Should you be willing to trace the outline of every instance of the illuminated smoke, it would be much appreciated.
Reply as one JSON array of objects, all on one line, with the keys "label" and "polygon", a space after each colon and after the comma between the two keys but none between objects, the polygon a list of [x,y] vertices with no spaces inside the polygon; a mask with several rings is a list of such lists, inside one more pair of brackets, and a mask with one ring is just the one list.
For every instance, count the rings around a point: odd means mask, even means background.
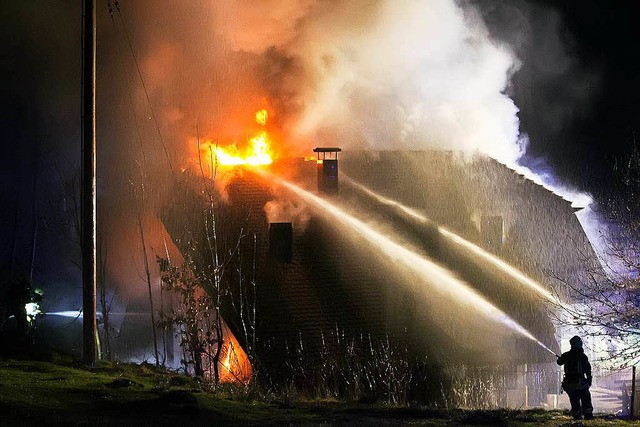
[{"label": "illuminated smoke", "polygon": [[[552,182],[518,163],[526,149],[527,136],[520,133],[518,108],[510,97],[513,74],[521,67],[516,53],[523,56],[528,34],[503,38],[516,43],[512,46],[491,35],[475,3],[450,0],[369,0],[356,2],[345,0],[265,0],[258,2],[247,0],[195,1],[188,3],[170,0],[163,9],[148,0],[133,8],[124,8],[125,20],[131,27],[145,29],[134,34],[142,71],[171,154],[180,158],[180,167],[193,166],[196,132],[206,139],[235,141],[244,139],[254,111],[269,107],[269,120],[281,133],[274,138],[285,153],[301,154],[318,145],[339,145],[346,149],[366,148],[387,149],[448,149],[462,152],[469,156],[482,152],[532,179],[550,186]],[[131,81],[139,119],[146,119],[141,133],[156,136],[149,120],[149,108],[139,82]],[[157,140],[149,140],[149,155],[162,164]],[[553,191],[573,201],[580,196],[555,184]],[[553,31],[553,45],[561,45],[556,26],[548,25]],[[520,3],[502,8],[511,9],[531,7]],[[533,32],[532,24],[522,26],[521,32]],[[565,60],[560,50],[553,60]],[[590,201],[583,197],[577,204],[586,205]],[[136,74],[131,69],[124,81]]]},{"label": "illuminated smoke", "polygon": [[[536,180],[537,175],[516,164],[526,149],[526,136],[520,133],[517,107],[509,95],[511,80],[520,63],[511,47],[492,38],[480,13],[471,3],[451,0],[265,0],[258,2],[247,0],[168,0],[163,8],[150,0],[144,0],[134,5],[123,5],[123,19],[128,26],[153,108],[170,155],[176,157],[176,170],[196,168],[197,136],[214,140],[244,140],[254,123],[254,112],[266,107],[274,132],[270,134],[284,154],[303,154],[318,145],[339,145],[346,149],[451,149],[472,156],[479,151]],[[141,156],[130,147],[137,147],[136,132],[142,135],[152,184],[157,175],[166,179],[166,161],[151,115],[151,108],[139,82],[119,26],[105,23],[105,43],[114,59],[109,85],[117,85],[122,110],[127,112],[109,139],[126,142],[124,148],[101,163],[128,165],[132,171]],[[110,167],[104,175],[113,174],[107,187],[121,195],[132,175]],[[162,182],[155,184],[156,192],[171,187]],[[575,195],[566,192],[564,196],[574,201]]]},{"label": "illuminated smoke", "polygon": [[[590,197],[556,182],[553,175],[539,173],[518,162],[526,150],[528,139],[519,129],[518,108],[509,95],[512,76],[521,65],[514,51],[522,46],[510,46],[491,37],[481,14],[471,2],[462,3],[451,0],[372,0],[363,2],[337,1],[330,2],[269,0],[261,2],[227,0],[218,3],[216,28],[233,50],[252,53],[260,57],[259,76],[260,84],[283,116],[280,121],[289,141],[305,151],[315,145],[339,145],[346,149],[361,148],[388,149],[442,149],[459,151],[469,156],[482,152],[582,208],[592,202]],[[556,14],[547,17],[551,28],[557,30]],[[553,51],[554,59],[566,64],[566,57]],[[558,36],[553,36],[550,43],[560,44]],[[510,8],[531,8],[523,3]]]},{"label": "illuminated smoke", "polygon": [[265,67],[278,70],[272,80],[264,79],[265,89],[277,95],[287,94],[286,101],[300,107],[296,112],[289,108],[288,132],[297,139],[320,140],[327,138],[343,141],[346,148],[369,146],[380,148],[439,148],[482,152],[504,162],[513,163],[519,156],[517,107],[505,93],[511,73],[517,68],[517,60],[506,47],[492,42],[482,21],[472,8],[463,9],[450,0],[395,0],[359,2],[336,1],[329,4],[321,2],[265,1],[257,9],[251,1],[224,1],[222,33],[235,49],[263,55],[266,60]]},{"label": "illuminated smoke", "polygon": [[303,232],[306,228],[311,216],[305,204],[303,204],[280,195],[277,199],[267,202],[264,207],[265,212],[269,223],[285,222],[289,222],[293,223],[294,229],[298,232]]}]

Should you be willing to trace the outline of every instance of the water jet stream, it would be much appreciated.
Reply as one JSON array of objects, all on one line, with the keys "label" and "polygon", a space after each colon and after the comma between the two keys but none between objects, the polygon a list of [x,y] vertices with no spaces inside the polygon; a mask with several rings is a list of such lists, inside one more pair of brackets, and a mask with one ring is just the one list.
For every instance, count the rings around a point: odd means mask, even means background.
[{"label": "water jet stream", "polygon": [[67,311],[47,312],[43,314],[46,316],[54,316],[72,318],[81,318],[83,317],[82,312],[81,310],[65,310]]},{"label": "water jet stream", "polygon": [[402,265],[417,275],[423,282],[428,284],[441,293],[447,294],[454,300],[464,304],[481,313],[486,317],[509,328],[536,343],[551,354],[556,354],[532,335],[529,331],[501,310],[492,304],[463,281],[457,278],[444,268],[408,249],[391,239],[376,231],[366,224],[343,211],[329,202],[305,190],[290,182],[260,170],[259,173],[269,177],[271,181],[284,187],[302,199],[309,205],[328,214],[355,232],[362,238],[394,262]]},{"label": "water jet stream", "polygon": [[564,305],[559,299],[550,292],[515,268],[500,259],[460,236],[438,225],[433,221],[411,208],[374,192],[363,185],[358,183],[341,173],[341,180],[385,205],[390,206],[411,217],[427,225],[434,226],[442,236],[471,252],[482,259],[497,267],[502,271],[526,286],[550,302],[562,306]]},{"label": "water jet stream", "polygon": [[[72,318],[77,318],[81,319],[83,316],[82,310],[67,310],[65,311],[47,312],[43,315],[50,316],[54,316]],[[148,313],[136,312],[110,312],[109,315],[112,316],[148,316]]]}]

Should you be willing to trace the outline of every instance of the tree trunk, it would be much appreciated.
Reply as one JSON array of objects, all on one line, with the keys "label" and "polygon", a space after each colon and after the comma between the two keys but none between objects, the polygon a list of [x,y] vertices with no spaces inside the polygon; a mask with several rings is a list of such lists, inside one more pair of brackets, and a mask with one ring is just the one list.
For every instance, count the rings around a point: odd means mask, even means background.
[{"label": "tree trunk", "polygon": [[138,225],[141,239],[144,263],[146,278],[148,289],[148,293],[150,308],[153,345],[154,349],[155,365],[159,367],[159,360],[157,340],[156,326],[152,290],[151,285],[150,272],[146,249],[146,244],[141,215],[138,218]]}]

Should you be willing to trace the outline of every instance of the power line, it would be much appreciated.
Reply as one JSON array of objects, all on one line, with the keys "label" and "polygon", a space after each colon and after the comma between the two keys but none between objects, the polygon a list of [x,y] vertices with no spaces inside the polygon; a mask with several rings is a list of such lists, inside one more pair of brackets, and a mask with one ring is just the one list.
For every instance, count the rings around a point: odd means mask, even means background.
[{"label": "power line", "polygon": [[[137,73],[140,79],[145,96],[150,109],[152,118],[159,136],[160,141],[172,174],[174,174],[174,170],[158,121],[141,71],[131,40],[121,13],[119,2],[116,0],[114,3],[122,28],[123,32],[136,67]],[[113,20],[113,9],[110,2],[108,2],[109,13],[110,13]]]}]

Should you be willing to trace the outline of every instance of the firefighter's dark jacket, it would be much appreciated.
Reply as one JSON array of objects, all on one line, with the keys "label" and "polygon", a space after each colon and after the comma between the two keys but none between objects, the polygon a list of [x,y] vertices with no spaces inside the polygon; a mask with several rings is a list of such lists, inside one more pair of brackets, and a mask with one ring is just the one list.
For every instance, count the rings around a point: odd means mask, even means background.
[{"label": "firefighter's dark jacket", "polygon": [[[557,360],[557,365],[564,365],[564,371],[566,380],[573,382],[574,381],[583,381],[586,379],[587,386],[591,387],[592,381],[592,377],[591,366],[587,357],[584,353],[583,349],[581,348],[572,347],[569,351],[562,354]],[[582,372],[583,378],[576,378],[579,376],[579,372]],[[581,369],[578,370],[579,363]]]}]

